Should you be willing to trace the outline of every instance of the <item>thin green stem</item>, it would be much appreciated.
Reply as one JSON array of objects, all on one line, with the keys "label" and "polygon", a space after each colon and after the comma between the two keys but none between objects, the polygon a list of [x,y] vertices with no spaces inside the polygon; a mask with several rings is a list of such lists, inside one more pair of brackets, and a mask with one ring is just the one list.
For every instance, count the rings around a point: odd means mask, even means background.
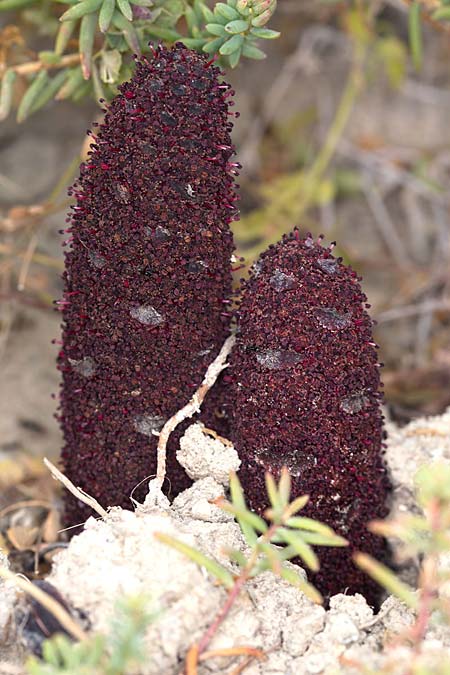
[{"label": "thin green stem", "polygon": [[[252,260],[258,255],[262,246],[276,242],[280,236],[280,226],[284,232],[287,220],[291,227],[300,221],[311,205],[314,200],[317,189],[336,152],[337,148],[346,128],[358,97],[364,85],[363,66],[366,54],[366,49],[361,43],[356,43],[354,49],[353,62],[333,120],[316,158],[310,167],[294,173],[280,181],[268,206],[251,214],[248,220],[244,218],[241,224],[242,228],[250,227],[254,224],[262,223],[267,232],[264,240],[245,252],[247,259]],[[273,222],[280,224],[273,230]]]},{"label": "thin green stem", "polygon": [[358,56],[355,61],[350,73],[333,121],[328,131],[325,141],[320,150],[314,162],[304,176],[304,185],[303,194],[298,208],[298,212],[300,216],[307,210],[314,195],[314,190],[328,167],[336,151],[338,145],[342,137],[354,108],[354,105],[359,93],[362,89],[363,81],[361,70],[361,57]]}]

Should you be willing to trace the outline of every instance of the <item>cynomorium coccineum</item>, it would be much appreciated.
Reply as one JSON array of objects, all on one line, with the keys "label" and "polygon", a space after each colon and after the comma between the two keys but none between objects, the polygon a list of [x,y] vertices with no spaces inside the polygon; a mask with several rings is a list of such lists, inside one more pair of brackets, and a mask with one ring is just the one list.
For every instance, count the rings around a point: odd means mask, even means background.
[{"label": "cynomorium coccineum", "polygon": [[262,254],[245,286],[239,313],[238,339],[229,368],[232,436],[242,461],[240,474],[250,506],[261,513],[266,506],[264,483],[265,470],[277,474],[285,464],[292,475],[294,495],[311,495],[306,514],[330,525],[350,542],[348,548],[319,548],[321,570],[311,578],[326,598],[340,592],[363,593],[370,602],[377,604],[379,593],[377,586],[352,564],[351,555],[356,550],[364,550],[379,559],[386,558],[385,542],[367,531],[367,521],[387,516],[386,503],[390,487],[382,452],[382,423],[379,366],[367,304],[356,273],[331,254],[332,247],[326,248],[309,236],[303,238],[296,231]]},{"label": "cynomorium coccineum", "polygon": [[[66,255],[65,290],[60,306],[63,313],[63,344],[58,363],[63,375],[60,417],[65,439],[62,457],[66,476],[105,505],[131,506],[130,493],[138,483],[156,471],[156,433],[167,419],[188,401],[230,330],[226,308],[231,289],[231,263],[233,240],[229,224],[236,215],[234,181],[237,165],[229,161],[234,152],[230,139],[231,121],[227,99],[232,93],[229,86],[219,80],[219,68],[179,44],[170,50],[159,47],[151,57],[137,61],[135,74],[111,103],[93,141],[89,160],[81,165],[80,176],[71,191],[77,202],[69,219],[70,249]],[[170,441],[168,457],[168,484],[172,497],[191,483],[174,456],[181,429]],[[82,522],[90,511],[70,496],[66,501],[66,523]],[[144,485],[134,496],[141,497],[146,493]]]}]

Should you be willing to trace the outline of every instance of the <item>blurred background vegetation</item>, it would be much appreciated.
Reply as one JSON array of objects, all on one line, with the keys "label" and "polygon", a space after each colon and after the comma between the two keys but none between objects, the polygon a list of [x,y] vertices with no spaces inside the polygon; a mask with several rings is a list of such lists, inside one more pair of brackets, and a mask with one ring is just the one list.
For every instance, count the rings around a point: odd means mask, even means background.
[{"label": "blurred background vegetation", "polygon": [[29,470],[37,470],[42,454],[58,457],[61,436],[52,418],[59,383],[55,367],[59,321],[51,302],[60,295],[63,261],[60,235],[69,203],[66,193],[88,148],[87,129],[100,115],[98,97],[111,98],[119,82],[131,75],[133,51],[146,50],[149,39],[171,42],[181,38],[197,50],[218,55],[236,92],[235,138],[241,169],[241,221],[234,224],[238,252],[249,266],[261,250],[294,226],[338,242],[338,253],[361,274],[377,325],[376,338],[380,345],[388,413],[400,424],[421,414],[442,412],[450,403],[450,197],[448,187],[450,167],[450,5],[447,1],[359,0],[229,0],[219,6],[211,0],[82,0],[0,0],[0,76],[3,82],[0,100],[0,335],[0,485],[17,486]]}]

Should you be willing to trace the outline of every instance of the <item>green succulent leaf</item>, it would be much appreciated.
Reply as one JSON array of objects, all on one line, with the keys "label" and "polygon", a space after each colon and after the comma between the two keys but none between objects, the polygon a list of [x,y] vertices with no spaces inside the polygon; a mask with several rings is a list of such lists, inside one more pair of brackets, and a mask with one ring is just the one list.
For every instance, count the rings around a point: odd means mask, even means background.
[{"label": "green succulent leaf", "polygon": [[323,599],[321,595],[317,589],[311,584],[307,581],[303,580],[299,573],[291,569],[283,566],[281,571],[280,576],[287,581],[292,585],[300,589],[309,599],[318,604],[323,604]]},{"label": "green succulent leaf", "polygon": [[68,10],[60,17],[60,21],[69,21],[81,19],[84,16],[97,11],[102,3],[102,0],[83,0],[72,7]]},{"label": "green succulent leaf", "polygon": [[81,67],[77,67],[69,70],[67,74],[67,78],[63,85],[58,91],[55,96],[55,100],[64,100],[71,97],[75,92],[85,82],[82,74]]},{"label": "green succulent leaf", "polygon": [[115,8],[115,0],[104,0],[100,10],[99,15],[99,27],[101,32],[104,33],[109,29],[111,23]]},{"label": "green succulent leaf", "polygon": [[186,23],[190,34],[193,34],[193,32],[198,26],[198,18],[193,8],[188,6],[186,8],[185,17]]},{"label": "green succulent leaf", "polygon": [[266,490],[272,507],[275,510],[282,510],[283,505],[278,491],[276,483],[273,477],[270,473],[266,472],[265,477]]},{"label": "green succulent leaf", "polygon": [[91,73],[92,59],[92,55],[95,36],[97,22],[97,18],[95,14],[90,14],[83,16],[80,26],[79,39],[79,49],[81,60],[81,65],[84,79],[89,80]]},{"label": "green succulent leaf", "polygon": [[222,46],[219,50],[219,53],[225,56],[230,55],[240,50],[244,42],[244,37],[240,35],[235,35],[228,39]]},{"label": "green succulent leaf", "polygon": [[302,531],[301,536],[304,542],[313,545],[327,546],[340,547],[344,547],[348,545],[348,543],[346,539],[335,534],[330,535],[326,535],[316,532],[312,532]]},{"label": "green succulent leaf", "polygon": [[220,37],[224,37],[227,36],[226,30],[224,25],[215,23],[208,23],[210,24],[206,24],[205,29],[212,35]]},{"label": "green succulent leaf", "polygon": [[243,49],[239,48],[238,49],[229,55],[229,59],[230,67],[233,69],[237,66],[240,60],[242,54],[242,50]]},{"label": "green succulent leaf", "polygon": [[270,19],[272,17],[273,11],[269,9],[258,16],[252,19],[252,25],[256,27],[261,27],[265,25]]},{"label": "green succulent leaf", "polygon": [[242,552],[236,549],[229,549],[226,551],[229,558],[229,559],[238,564],[241,568],[245,568],[248,562],[247,558],[246,558]]},{"label": "green succulent leaf", "polygon": [[83,79],[82,84],[72,93],[71,98],[72,101],[77,102],[90,95],[91,95],[93,89],[91,80],[87,81]]},{"label": "green succulent leaf", "polygon": [[224,38],[220,37],[212,40],[203,45],[202,51],[208,54],[214,54],[218,52],[220,47],[224,42],[226,38]]},{"label": "green succulent leaf", "polygon": [[[280,31],[270,30],[272,29],[253,27],[250,32],[254,37],[264,39],[277,39],[280,35]],[[254,22],[252,20],[252,25],[255,26]]]},{"label": "green succulent leaf", "polygon": [[53,78],[49,79],[45,87],[35,98],[30,108],[30,115],[43,107],[51,100],[52,100],[63,84],[69,75],[66,69],[56,74]]},{"label": "green succulent leaf", "polygon": [[241,18],[239,12],[237,11],[228,4],[223,3],[218,1],[214,8],[214,13],[220,15],[229,21]]},{"label": "green succulent leaf", "polygon": [[267,532],[267,525],[261,517],[254,513],[244,508],[240,508],[227,502],[225,502],[220,505],[221,509],[235,516],[239,523],[245,523],[256,530],[262,533]]},{"label": "green succulent leaf", "polygon": [[293,547],[306,565],[310,569],[313,571],[318,571],[319,567],[319,561],[317,556],[309,545],[304,541],[300,535],[284,528],[282,528],[278,531],[280,536],[283,541]]},{"label": "green succulent leaf", "polygon": [[20,124],[27,118],[31,111],[32,106],[38,95],[44,90],[48,83],[49,77],[46,70],[41,70],[36,76],[22,98],[17,113],[17,120]]},{"label": "green succulent leaf", "polygon": [[204,4],[203,0],[194,0],[194,2],[192,8],[196,17],[197,21],[197,23],[199,23],[203,22],[204,18],[203,9]]},{"label": "green succulent leaf", "polygon": [[399,579],[397,577],[394,572],[368,555],[362,553],[358,553],[353,556],[355,564],[368,574],[388,591],[398,597],[400,600],[413,609],[417,609],[418,601],[417,594],[407,585]]},{"label": "green succulent leaf", "polygon": [[219,580],[227,588],[231,588],[233,585],[233,577],[229,571],[221,565],[209,558],[199,551],[187,544],[162,533],[155,533],[156,538],[166,544],[183,554],[200,566],[205,568],[211,575]]},{"label": "green succulent leaf", "polygon": [[202,12],[203,18],[206,22],[213,23],[217,20],[214,14],[209,8],[208,6],[202,3],[201,3],[200,7]]},{"label": "green succulent leaf", "polygon": [[267,561],[267,568],[271,570],[274,574],[279,575],[281,571],[282,567],[282,560],[280,555],[280,551],[267,542],[261,542],[263,543],[258,543],[258,547],[265,556]]},{"label": "green succulent leaf", "polygon": [[146,32],[153,37],[159,40],[165,40],[172,43],[180,40],[182,36],[175,31],[169,28],[164,27],[159,25],[151,24],[146,27]]},{"label": "green succulent leaf", "polygon": [[4,74],[1,82],[0,93],[0,121],[1,121],[7,118],[10,112],[12,106],[14,86],[17,76],[15,70],[9,69]]},{"label": "green succulent leaf", "polygon": [[133,25],[129,20],[124,17],[122,13],[116,10],[113,15],[112,21],[117,28],[122,32],[124,37],[126,41],[133,53],[140,54],[141,50],[137,33]]},{"label": "green succulent leaf", "polygon": [[300,495],[293,500],[289,505],[286,512],[290,517],[305,507],[309,500],[309,495]]},{"label": "green succulent leaf", "polygon": [[267,11],[271,11],[272,13],[275,11],[277,0],[254,0],[253,5],[253,9],[255,14],[259,15]]},{"label": "green succulent leaf", "polygon": [[225,32],[232,34],[238,34],[246,31],[249,27],[248,21],[240,20],[241,19],[232,21],[225,25]]},{"label": "green succulent leaf", "polygon": [[[230,492],[232,501],[231,506],[241,513],[246,513],[248,512],[242,487],[236,473],[232,472],[230,475]],[[255,546],[258,539],[258,536],[254,529],[252,524],[249,523],[247,519],[238,519],[238,521],[246,541],[251,547]],[[220,506],[224,508],[226,503]]]},{"label": "green succulent leaf", "polygon": [[287,507],[289,503],[290,494],[291,490],[291,478],[287,467],[283,466],[278,486],[278,492],[283,508]]},{"label": "green succulent leaf", "polygon": [[117,0],[117,6],[124,16],[124,17],[130,21],[132,21],[133,17],[133,14],[131,6],[129,0]]},{"label": "green succulent leaf", "polygon": [[92,63],[92,77],[94,92],[97,100],[101,99],[105,99],[105,92],[103,88],[102,83],[96,63]]},{"label": "green succulent leaf", "polygon": [[55,42],[55,54],[59,55],[59,56],[63,54],[72,35],[77,24],[76,19],[71,21],[64,21],[59,27],[57,35]]},{"label": "green succulent leaf", "polygon": [[232,504],[237,507],[241,509],[246,509],[247,507],[245,498],[242,486],[236,473],[231,471],[230,478],[230,492]]},{"label": "green succulent leaf", "polygon": [[322,523],[311,518],[306,517],[292,516],[286,523],[287,526],[298,529],[307,530],[312,532],[316,532],[328,536],[333,536],[334,533],[331,527]]},{"label": "green succulent leaf", "polygon": [[59,55],[52,51],[46,50],[39,52],[38,56],[40,61],[46,65],[57,65],[61,59]]},{"label": "green succulent leaf", "polygon": [[205,43],[205,39],[203,38],[186,38],[182,37],[180,41],[186,46],[191,49],[196,50],[202,50],[203,47]]}]

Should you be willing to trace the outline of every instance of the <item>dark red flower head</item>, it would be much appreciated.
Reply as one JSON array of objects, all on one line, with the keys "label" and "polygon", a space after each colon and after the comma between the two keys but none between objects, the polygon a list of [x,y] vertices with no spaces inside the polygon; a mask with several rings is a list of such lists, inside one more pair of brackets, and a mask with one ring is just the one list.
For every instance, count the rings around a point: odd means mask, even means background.
[{"label": "dark red flower head", "polygon": [[[93,142],[89,160],[81,166],[79,179],[70,191],[77,200],[70,217],[71,247],[66,256],[65,289],[63,301],[63,348],[58,361],[62,373],[61,420],[65,441],[62,458],[67,476],[106,506],[111,505],[132,506],[129,497],[134,485],[156,471],[156,435],[164,421],[188,401],[229,332],[223,301],[231,292],[230,260],[234,247],[229,224],[236,216],[234,181],[237,166],[229,161],[234,152],[230,138],[229,85],[219,80],[220,71],[203,57],[178,44],[171,50],[159,47],[152,58],[138,60],[132,80],[119,87],[121,92],[110,104]],[[168,475],[172,497],[190,483],[174,456],[177,439],[176,433],[169,448]],[[90,511],[68,496],[66,513],[68,523],[83,521]]]},{"label": "dark red flower head", "polygon": [[347,549],[319,548],[321,571],[312,579],[326,597],[342,591],[363,593],[372,603],[378,602],[378,588],[350,562],[352,551],[363,550],[382,560],[385,556],[385,544],[366,530],[367,521],[386,516],[389,484],[382,454],[382,416],[380,408],[380,383],[378,358],[372,335],[372,322],[365,308],[366,299],[356,274],[311,236],[301,239],[296,231],[267,250],[253,267],[250,279],[246,282],[240,310],[238,341],[231,358],[229,399],[232,403],[231,427],[234,441],[242,461],[241,478],[250,505],[261,513],[266,504],[264,471],[277,475],[285,464],[293,477],[293,495],[309,494],[308,515],[328,524],[350,541]]}]

